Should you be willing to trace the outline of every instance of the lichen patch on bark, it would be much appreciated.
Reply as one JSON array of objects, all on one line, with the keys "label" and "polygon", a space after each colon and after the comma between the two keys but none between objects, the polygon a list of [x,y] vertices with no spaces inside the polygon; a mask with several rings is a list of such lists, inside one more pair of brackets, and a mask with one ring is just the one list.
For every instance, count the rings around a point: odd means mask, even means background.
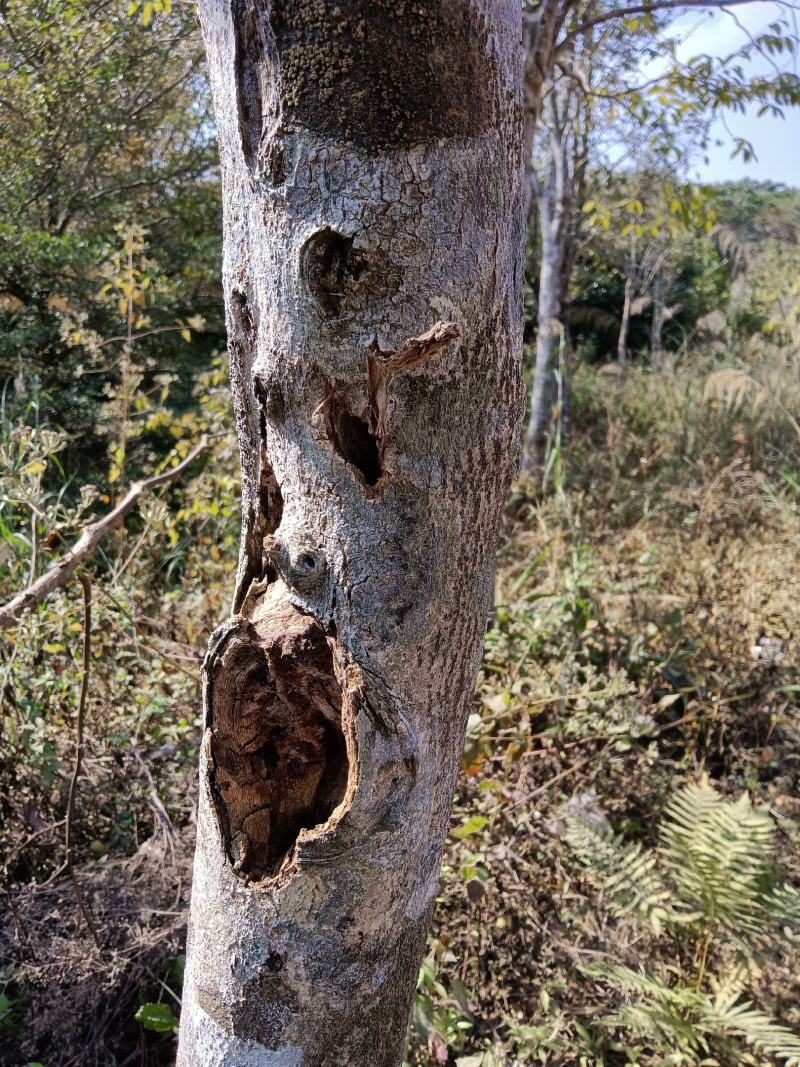
[{"label": "lichen patch on bark", "polygon": [[[491,78],[486,71],[494,64],[485,27],[477,25],[474,8],[448,0],[369,0],[310,0],[304,4],[288,0],[273,0],[270,22],[278,55],[283,92],[283,122],[288,126],[296,125],[371,150],[410,146],[439,138],[475,136],[492,122]],[[459,54],[459,63],[452,63],[452,52]]]},{"label": "lichen patch on bark", "polygon": [[278,580],[270,585],[217,651],[208,667],[210,709],[207,739],[212,793],[228,856],[237,874],[248,881],[258,881],[276,874],[294,846],[301,830],[324,825],[346,794],[349,764],[342,724],[342,692],[334,665],[333,641],[318,622],[289,602],[286,587]]}]

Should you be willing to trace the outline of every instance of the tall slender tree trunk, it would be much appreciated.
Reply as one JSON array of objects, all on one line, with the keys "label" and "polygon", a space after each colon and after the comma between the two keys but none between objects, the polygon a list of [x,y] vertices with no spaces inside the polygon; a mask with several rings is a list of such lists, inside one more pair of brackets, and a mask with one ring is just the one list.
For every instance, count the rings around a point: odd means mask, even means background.
[{"label": "tall slender tree trunk", "polygon": [[519,0],[433,0],[424,4],[370,0],[200,0],[217,115],[225,211],[224,269],[233,397],[242,456],[243,534],[234,615],[211,640],[204,670],[204,715],[197,848],[178,1061],[179,1067],[385,1067],[400,1064],[410,1003],[438,883],[442,848],[492,588],[496,541],[503,500],[517,463],[521,410],[521,293],[523,245],[521,18]]},{"label": "tall slender tree trunk", "polygon": [[541,241],[541,255],[537,315],[536,353],[529,419],[525,437],[524,468],[532,471],[541,466],[546,448],[553,404],[556,396],[555,353],[560,342],[561,332],[562,292],[565,230],[554,211],[559,212],[561,207],[553,206],[549,193],[543,193],[539,198]]},{"label": "tall slender tree trunk", "polygon": [[568,226],[573,203],[573,177],[569,149],[569,131],[572,120],[569,95],[552,85],[543,106],[544,127],[546,132],[547,170],[542,180],[533,168],[530,172],[530,179],[535,190],[540,242],[540,264],[537,311],[537,339],[530,413],[525,442],[523,465],[526,470],[536,470],[542,466],[547,442],[550,415],[558,393],[553,354],[561,338]]},{"label": "tall slender tree trunk", "polygon": [[628,334],[629,330],[632,304],[635,294],[638,265],[636,235],[632,232],[627,259],[625,266],[625,281],[623,306],[617,345],[617,361],[620,372],[624,374],[627,362],[628,352]]},{"label": "tall slender tree trunk", "polygon": [[661,368],[663,361],[663,343],[662,339],[665,305],[665,279],[663,271],[659,271],[655,277],[653,285],[653,298],[651,328],[651,366],[656,370]]},{"label": "tall slender tree trunk", "polygon": [[625,283],[623,306],[617,345],[617,359],[620,370],[624,372],[627,363],[628,347],[627,347],[631,308],[633,298],[634,286],[633,280],[628,274]]}]

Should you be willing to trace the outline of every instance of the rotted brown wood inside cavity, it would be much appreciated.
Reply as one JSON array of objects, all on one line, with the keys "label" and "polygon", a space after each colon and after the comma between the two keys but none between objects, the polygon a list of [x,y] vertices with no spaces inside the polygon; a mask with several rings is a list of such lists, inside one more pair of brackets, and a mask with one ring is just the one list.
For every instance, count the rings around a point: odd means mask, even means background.
[{"label": "rotted brown wood inside cavity", "polygon": [[247,881],[258,881],[275,874],[293,847],[301,830],[324,824],[345,795],[348,775],[348,758],[342,726],[342,691],[335,674],[332,648],[322,625],[287,601],[285,586],[279,580],[268,587],[251,612],[229,636],[209,667],[211,790],[228,854],[236,872]]}]

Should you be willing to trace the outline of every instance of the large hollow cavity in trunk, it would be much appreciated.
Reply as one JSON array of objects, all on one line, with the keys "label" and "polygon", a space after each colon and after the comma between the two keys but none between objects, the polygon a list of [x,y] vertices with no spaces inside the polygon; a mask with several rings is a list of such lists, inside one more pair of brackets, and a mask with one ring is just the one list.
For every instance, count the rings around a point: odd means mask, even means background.
[{"label": "large hollow cavity in trunk", "polygon": [[320,623],[288,602],[284,585],[275,581],[257,603],[250,616],[229,639],[210,667],[210,755],[212,793],[228,853],[236,873],[250,882],[276,874],[302,832],[324,824],[345,796],[348,774],[347,748],[342,728],[342,690],[335,673],[331,643]]}]

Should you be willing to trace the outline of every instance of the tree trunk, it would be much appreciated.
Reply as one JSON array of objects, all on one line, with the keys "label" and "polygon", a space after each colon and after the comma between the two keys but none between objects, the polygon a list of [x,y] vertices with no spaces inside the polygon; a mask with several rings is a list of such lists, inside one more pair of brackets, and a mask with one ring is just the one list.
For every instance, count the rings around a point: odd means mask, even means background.
[{"label": "tree trunk", "polygon": [[546,131],[547,171],[542,181],[532,169],[531,180],[536,192],[540,240],[540,266],[537,311],[537,336],[531,407],[526,435],[523,465],[526,470],[538,470],[543,464],[551,413],[558,393],[554,361],[554,349],[561,339],[566,242],[573,201],[573,178],[569,148],[569,135],[571,127],[571,100],[568,92],[563,91],[562,85],[551,86],[544,104],[544,126]]},{"label": "tree trunk", "polygon": [[526,470],[537,470],[543,463],[557,382],[554,373],[554,352],[560,340],[561,320],[562,271],[564,249],[564,228],[553,226],[552,211],[541,199],[540,204],[541,254],[537,316],[536,354],[530,412],[525,441],[524,466]]},{"label": "tree trunk", "polygon": [[665,280],[663,271],[659,271],[656,275],[653,287],[653,301],[651,327],[651,366],[656,370],[660,369],[663,361],[663,344],[662,337],[665,303]]},{"label": "tree trunk", "polygon": [[523,248],[521,16],[518,0],[433,0],[425,5],[355,0],[301,4],[275,0],[200,0],[217,115],[225,210],[224,271],[234,403],[242,456],[243,536],[233,616],[212,638],[204,669],[204,717],[196,862],[178,1060],[179,1066],[394,1067],[401,1062],[410,1003],[438,884],[442,848],[492,588],[496,542],[504,495],[516,468],[521,410],[521,299]]},{"label": "tree trunk", "polygon": [[627,275],[625,284],[623,308],[617,347],[617,354],[618,364],[620,371],[624,372],[626,366],[628,353],[627,346],[631,307],[633,296],[634,285],[631,276]]}]

